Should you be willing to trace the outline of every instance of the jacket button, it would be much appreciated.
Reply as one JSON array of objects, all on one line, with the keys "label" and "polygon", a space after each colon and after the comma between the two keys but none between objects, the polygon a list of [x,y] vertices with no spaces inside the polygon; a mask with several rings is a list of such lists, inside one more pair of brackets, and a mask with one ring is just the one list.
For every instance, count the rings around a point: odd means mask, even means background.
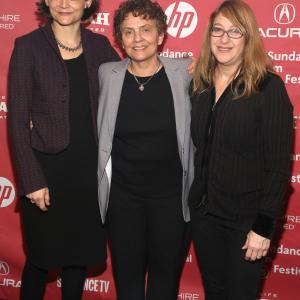
[{"label": "jacket button", "polygon": [[184,176],[187,176],[187,171],[184,171]]}]

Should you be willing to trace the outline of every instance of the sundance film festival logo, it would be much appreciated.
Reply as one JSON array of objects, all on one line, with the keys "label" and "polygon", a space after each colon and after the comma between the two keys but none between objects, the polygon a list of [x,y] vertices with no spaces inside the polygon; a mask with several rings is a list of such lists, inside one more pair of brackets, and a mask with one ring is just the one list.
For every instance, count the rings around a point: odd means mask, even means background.
[{"label": "sundance film festival logo", "polygon": [[13,184],[7,179],[3,177],[0,177],[0,208],[3,208],[8,206],[14,201],[15,195],[15,190]]},{"label": "sundance film festival logo", "polygon": [[292,4],[288,3],[282,3],[277,5],[274,11],[274,17],[275,21],[279,24],[291,24],[294,20],[296,15],[296,11],[294,6]]},{"label": "sundance film festival logo", "polygon": [[173,3],[167,8],[165,12],[167,16],[168,20],[168,32],[171,36],[180,38],[184,38],[192,34],[196,27],[198,22],[198,18],[197,13],[194,7],[190,4],[182,1],[178,1]]},{"label": "sundance film festival logo", "polygon": [[9,274],[10,272],[9,266],[6,262],[2,261],[0,261],[0,275],[4,276]]}]

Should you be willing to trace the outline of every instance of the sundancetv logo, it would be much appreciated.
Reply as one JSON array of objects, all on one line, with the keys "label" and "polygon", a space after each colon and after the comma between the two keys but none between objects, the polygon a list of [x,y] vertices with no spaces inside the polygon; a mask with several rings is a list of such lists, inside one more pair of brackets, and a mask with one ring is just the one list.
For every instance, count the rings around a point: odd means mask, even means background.
[{"label": "sundancetv logo", "polygon": [[198,16],[196,11],[194,7],[190,4],[186,2],[182,1],[178,1],[173,3],[167,8],[165,12],[167,16],[168,20],[168,33],[172,36],[176,38],[185,38],[192,34],[197,26],[198,20]]},{"label": "sundancetv logo", "polygon": [[12,183],[7,178],[1,177],[0,178],[0,208],[3,208],[8,206],[14,201],[15,197],[15,189]]},{"label": "sundancetv logo", "polygon": [[[83,289],[84,291],[101,293],[108,294],[109,292],[110,285],[110,281],[106,280],[102,280],[92,279],[88,278],[90,279],[86,279],[85,282]],[[62,284],[61,279],[58,279],[56,283],[57,287],[61,288],[62,286]]]}]

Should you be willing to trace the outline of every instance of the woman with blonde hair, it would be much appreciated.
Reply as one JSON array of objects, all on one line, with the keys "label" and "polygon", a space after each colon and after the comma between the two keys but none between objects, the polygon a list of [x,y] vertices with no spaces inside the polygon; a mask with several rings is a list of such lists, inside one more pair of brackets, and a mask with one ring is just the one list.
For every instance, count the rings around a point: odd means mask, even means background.
[{"label": "woman with blonde hair", "polygon": [[273,71],[272,66],[262,44],[253,11],[244,1],[224,1],[212,14],[205,36],[201,54],[196,64],[194,78],[191,88],[192,92],[192,109],[191,132],[196,151],[195,158],[195,178],[190,191],[189,200],[191,211],[193,237],[204,284],[206,300],[256,300],[263,258],[267,255],[274,232],[276,220],[280,213],[290,173],[289,164],[291,150],[293,121],[291,104],[283,82]]}]

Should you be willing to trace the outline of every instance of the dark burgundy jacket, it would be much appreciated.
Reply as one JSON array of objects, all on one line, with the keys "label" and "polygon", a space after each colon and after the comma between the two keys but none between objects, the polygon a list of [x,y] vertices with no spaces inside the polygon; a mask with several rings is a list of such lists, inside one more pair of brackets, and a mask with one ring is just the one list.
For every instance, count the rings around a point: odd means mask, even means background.
[{"label": "dark burgundy jacket", "polygon": [[[64,62],[59,50],[50,24],[47,25],[16,39],[14,48],[10,62],[9,71],[8,109],[9,107],[8,121],[10,141],[15,166],[19,183],[19,195],[25,195],[48,185],[38,162],[35,157],[33,149],[46,153],[58,153],[67,147],[69,143],[70,128],[69,123],[69,86],[68,73]],[[95,133],[95,139],[97,139],[96,128],[96,122],[98,94],[98,69],[100,64],[110,61],[120,60],[118,56],[106,37],[92,32],[82,27],[81,34],[84,56],[86,61],[89,83],[90,102]],[[33,126],[31,130],[30,120]]]}]

